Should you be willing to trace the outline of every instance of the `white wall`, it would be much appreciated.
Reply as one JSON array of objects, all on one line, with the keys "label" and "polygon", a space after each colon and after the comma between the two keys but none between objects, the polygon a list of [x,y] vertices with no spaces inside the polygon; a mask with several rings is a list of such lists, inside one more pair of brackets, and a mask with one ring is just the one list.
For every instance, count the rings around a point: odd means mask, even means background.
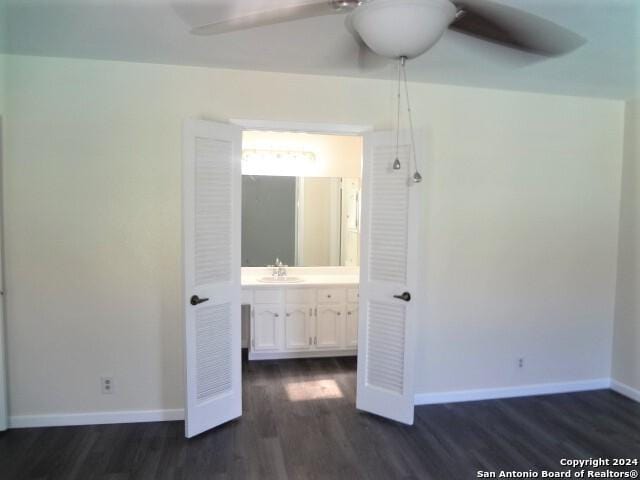
[{"label": "white wall", "polygon": [[[8,410],[7,401],[6,376],[6,361],[4,317],[3,302],[0,302],[0,431],[7,429],[7,414]],[[6,118],[5,99],[6,94],[5,89],[5,55],[0,52],[0,168],[1,168],[4,147],[3,132],[3,124]],[[6,40],[7,28],[7,6],[5,1],[0,0],[0,51],[4,52],[7,44]],[[0,236],[0,248],[2,240]],[[0,250],[0,257],[3,252]],[[0,196],[0,206],[2,201]],[[0,210],[0,220],[2,217]]]},{"label": "white wall", "polygon": [[[4,114],[5,110],[5,55],[0,53],[0,114]],[[0,12],[1,14],[1,9]]]},{"label": "white wall", "polygon": [[[6,364],[5,360],[6,356],[4,314],[3,301],[0,300],[0,431],[7,429],[7,417],[8,413],[7,400],[6,375]],[[0,172],[4,163],[3,158],[4,142],[3,133],[3,125],[5,121],[5,56],[0,53]],[[0,233],[0,260],[2,257],[2,237]],[[2,272],[0,268],[0,290],[3,290],[2,281]],[[0,18],[2,18],[3,9],[0,6]],[[2,212],[0,209],[0,222],[2,219]],[[0,195],[0,207],[2,204],[2,199]],[[2,22],[0,19],[0,28],[2,28]],[[2,225],[0,224],[0,232],[2,231]],[[2,44],[0,39],[0,45]],[[0,267],[2,262],[0,261]]]},{"label": "white wall", "polygon": [[620,217],[619,246],[616,309],[614,333],[612,376],[615,382],[619,382],[618,388],[640,400],[640,100],[626,102],[626,107]]},{"label": "white wall", "polygon": [[[372,125],[382,129],[391,123],[393,90],[391,82],[110,62],[10,57],[8,152],[5,178],[10,391],[12,415],[105,410],[173,408],[182,406],[182,368],[180,286],[180,132],[183,119],[192,116],[221,120],[237,118]],[[417,126],[428,129],[430,154],[424,185],[428,192],[424,254],[426,314],[422,319],[419,335],[417,392],[429,392],[609,377],[610,367],[620,184],[623,106],[621,102],[430,85],[412,85]],[[101,395],[98,378],[106,373],[115,376],[115,395]],[[525,356],[526,367],[518,372],[515,367],[516,357]]]}]

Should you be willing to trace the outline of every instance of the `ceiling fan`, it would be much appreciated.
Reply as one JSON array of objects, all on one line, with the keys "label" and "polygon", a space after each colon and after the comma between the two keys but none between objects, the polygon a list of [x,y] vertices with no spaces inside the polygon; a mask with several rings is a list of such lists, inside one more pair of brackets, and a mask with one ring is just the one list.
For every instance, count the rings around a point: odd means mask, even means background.
[{"label": "ceiling fan", "polygon": [[410,59],[419,56],[435,45],[448,28],[460,33],[525,53],[545,57],[556,57],[569,53],[585,43],[584,39],[575,33],[550,21],[524,11],[487,0],[320,0],[253,13],[196,27],[191,32],[197,35],[213,35],[321,16],[347,14],[346,27],[359,44],[362,58],[373,54],[388,59]]},{"label": "ceiling fan", "polygon": [[301,4],[287,6],[202,25],[193,29],[191,33],[199,35],[213,35],[321,16],[347,14],[345,25],[359,46],[358,64],[361,69],[376,68],[385,64],[391,59],[398,61],[398,85],[395,129],[396,135],[396,149],[391,168],[399,172],[402,167],[399,156],[399,142],[401,101],[401,87],[403,83],[411,141],[410,167],[414,168],[409,183],[417,184],[423,180],[418,169],[414,137],[414,131],[405,64],[407,60],[420,56],[436,44],[448,28],[457,32],[485,41],[491,42],[525,54],[532,54],[538,57],[556,57],[569,53],[585,43],[584,39],[575,33],[550,21],[520,10],[487,0],[317,0]]}]

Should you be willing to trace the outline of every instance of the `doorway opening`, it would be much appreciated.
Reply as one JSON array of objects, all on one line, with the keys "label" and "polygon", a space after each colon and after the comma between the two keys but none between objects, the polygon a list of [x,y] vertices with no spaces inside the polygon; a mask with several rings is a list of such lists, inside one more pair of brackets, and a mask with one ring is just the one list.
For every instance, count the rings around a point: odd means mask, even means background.
[{"label": "doorway opening", "polygon": [[[242,415],[242,304],[250,306],[245,322],[246,369],[275,359],[294,366],[292,377],[279,392],[293,404],[300,404],[304,398],[325,400],[345,398],[345,392],[335,377],[302,375],[316,372],[319,362],[329,359],[337,371],[346,367],[336,359],[352,358],[351,383],[356,385],[355,402],[357,409],[408,424],[413,423],[414,405],[413,389],[415,341],[419,308],[419,251],[424,185],[411,178],[424,157],[422,142],[415,144],[406,132],[302,128],[256,122],[229,124],[193,119],[185,121],[183,149],[183,269],[185,341],[185,433],[189,438]],[[242,130],[308,134],[315,134],[360,137],[361,190],[344,191],[358,184],[357,175],[316,174],[323,164],[312,149],[274,144],[252,146],[243,154]],[[257,249],[274,244],[277,251],[262,252],[255,266],[242,266],[242,164],[263,168],[267,159],[275,163],[280,170],[268,172],[270,177],[296,176],[287,187],[277,183],[275,196],[289,198],[294,208],[275,203],[265,210],[266,196],[252,203],[260,212],[249,216],[263,222],[255,228],[252,240]],[[267,230],[276,225],[275,234],[287,233],[287,249],[281,241],[269,240]],[[319,221],[326,229],[309,231],[309,225]],[[274,220],[268,216],[287,210],[287,215]],[[253,192],[263,192],[263,182],[257,181]],[[349,241],[348,232],[357,234],[359,241]],[[245,259],[254,258],[254,252],[244,252]],[[316,181],[312,174],[333,180]],[[263,383],[266,377],[259,373],[256,378]],[[342,168],[347,163],[344,159],[336,164]],[[293,266],[281,259],[293,259]]]},{"label": "doorway opening", "polygon": [[[273,395],[300,408],[318,401],[355,408],[358,331],[360,242],[362,182],[363,138],[361,134],[330,131],[316,132],[266,126],[262,128],[244,128],[242,138],[242,194],[241,249],[243,384],[248,393],[259,387],[275,389]],[[267,387],[261,382],[268,373],[277,373]]]}]

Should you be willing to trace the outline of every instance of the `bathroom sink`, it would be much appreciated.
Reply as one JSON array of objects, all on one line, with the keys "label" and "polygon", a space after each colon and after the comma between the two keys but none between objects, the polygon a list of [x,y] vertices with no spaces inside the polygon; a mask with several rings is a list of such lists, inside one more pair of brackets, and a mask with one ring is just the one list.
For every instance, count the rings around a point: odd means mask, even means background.
[{"label": "bathroom sink", "polygon": [[295,283],[299,283],[304,282],[303,278],[291,276],[278,278],[269,276],[270,277],[263,277],[258,279],[259,282],[266,283],[280,284]]}]

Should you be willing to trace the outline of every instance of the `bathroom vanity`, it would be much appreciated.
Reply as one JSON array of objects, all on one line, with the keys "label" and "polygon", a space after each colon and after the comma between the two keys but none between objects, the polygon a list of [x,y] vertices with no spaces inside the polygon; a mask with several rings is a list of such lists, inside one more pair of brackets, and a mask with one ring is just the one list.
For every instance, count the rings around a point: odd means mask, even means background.
[{"label": "bathroom vanity", "polygon": [[[289,148],[274,155],[265,149],[261,132],[254,132],[254,137],[245,132],[248,143],[244,146],[242,188],[242,239],[241,246],[242,268],[243,346],[249,349],[249,360],[356,355],[357,348],[360,223],[360,176],[361,142],[354,137],[342,138],[343,145],[332,158],[341,160],[333,169],[320,171],[315,168],[332,160],[312,161],[303,169],[306,154],[299,153],[290,158],[285,170],[299,176],[283,176],[282,161],[295,153]],[[326,147],[338,137],[318,139]],[[348,162],[343,155],[345,151],[352,152]],[[276,139],[269,137],[268,146],[277,143]],[[308,145],[309,137],[302,139]]]},{"label": "bathroom vanity", "polygon": [[359,276],[357,267],[296,267],[287,269],[287,277],[278,278],[273,276],[270,268],[242,268],[242,304],[249,307],[249,315],[243,315],[244,329],[244,343],[249,347],[249,360],[313,357],[348,356],[357,354],[358,308],[358,288]]}]

